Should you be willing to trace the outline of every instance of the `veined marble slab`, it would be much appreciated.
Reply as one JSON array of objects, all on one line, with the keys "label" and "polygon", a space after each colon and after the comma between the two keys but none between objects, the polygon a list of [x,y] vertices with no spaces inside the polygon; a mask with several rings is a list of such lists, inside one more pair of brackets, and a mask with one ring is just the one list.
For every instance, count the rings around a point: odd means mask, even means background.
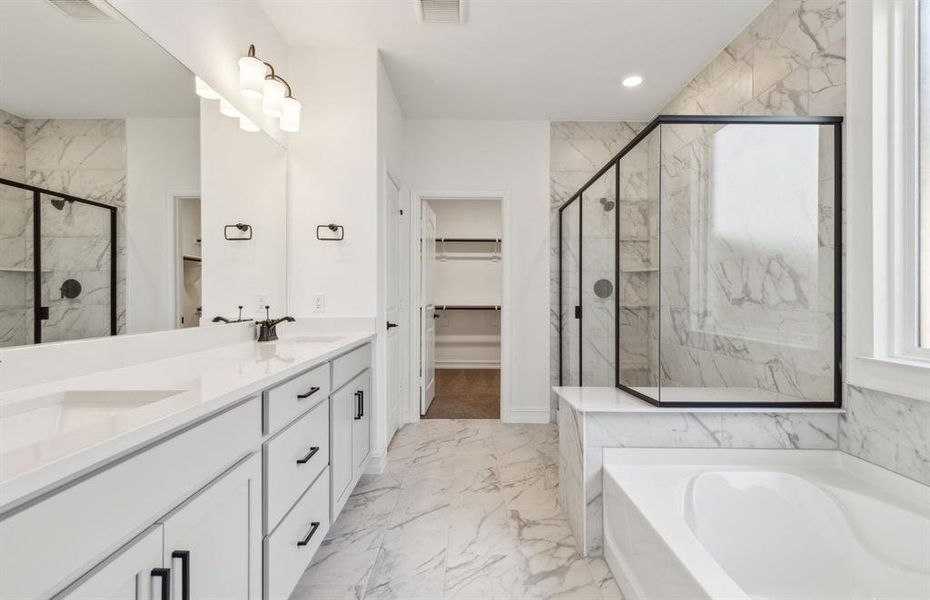
[{"label": "veined marble slab", "polygon": [[[827,404],[822,408],[787,407],[765,407],[753,408],[720,406],[704,407],[677,407],[671,406],[657,407],[620,389],[612,387],[579,387],[557,386],[552,388],[553,392],[576,410],[586,413],[699,413],[703,412],[716,413],[762,413],[767,414],[790,413],[843,413],[843,409]],[[798,400],[794,398],[764,396],[765,391],[748,388],[693,388],[686,390],[679,388],[670,388],[676,395],[670,398],[663,392],[662,399],[683,401],[732,402],[741,401],[754,402]]]}]

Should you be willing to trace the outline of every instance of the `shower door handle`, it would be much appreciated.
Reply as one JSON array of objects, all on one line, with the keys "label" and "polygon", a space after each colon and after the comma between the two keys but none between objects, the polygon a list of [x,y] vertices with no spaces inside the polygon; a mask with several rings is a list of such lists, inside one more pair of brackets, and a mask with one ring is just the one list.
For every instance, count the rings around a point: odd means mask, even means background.
[{"label": "shower door handle", "polygon": [[47,306],[41,306],[39,309],[39,319],[42,320],[49,320],[50,316],[49,311],[49,307]]},{"label": "shower door handle", "polygon": [[574,307],[574,318],[580,320],[582,317],[582,308],[579,304]]}]

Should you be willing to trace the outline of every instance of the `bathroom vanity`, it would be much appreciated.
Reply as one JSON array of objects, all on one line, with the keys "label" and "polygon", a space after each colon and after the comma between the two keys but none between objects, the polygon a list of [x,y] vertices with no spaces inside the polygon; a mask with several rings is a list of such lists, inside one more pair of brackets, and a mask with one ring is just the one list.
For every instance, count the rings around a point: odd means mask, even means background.
[{"label": "bathroom vanity", "polygon": [[60,598],[287,598],[366,468],[372,448],[371,379],[373,333],[337,335],[304,335],[261,344],[248,342],[0,393],[0,541],[0,597],[5,599]]}]

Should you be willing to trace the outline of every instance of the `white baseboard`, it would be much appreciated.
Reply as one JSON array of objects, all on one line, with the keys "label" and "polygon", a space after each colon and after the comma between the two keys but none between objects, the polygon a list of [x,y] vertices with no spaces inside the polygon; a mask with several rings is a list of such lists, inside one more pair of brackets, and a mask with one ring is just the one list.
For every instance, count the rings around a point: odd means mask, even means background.
[{"label": "white baseboard", "polygon": [[385,453],[380,455],[372,455],[369,459],[367,466],[365,470],[365,474],[374,475],[379,475],[383,473],[386,467],[386,462],[387,458]]},{"label": "white baseboard", "polygon": [[511,409],[503,420],[510,423],[534,423],[543,424],[550,423],[550,411],[548,407],[543,409]]}]

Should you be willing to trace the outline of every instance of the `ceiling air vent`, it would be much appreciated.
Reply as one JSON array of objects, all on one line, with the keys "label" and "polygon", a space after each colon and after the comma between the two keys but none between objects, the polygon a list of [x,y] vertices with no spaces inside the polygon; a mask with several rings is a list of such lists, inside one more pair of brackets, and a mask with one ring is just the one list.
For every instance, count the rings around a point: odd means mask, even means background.
[{"label": "ceiling air vent", "polygon": [[464,24],[465,20],[465,11],[464,6],[465,0],[414,0],[416,7],[418,20],[422,23],[431,24]]},{"label": "ceiling air vent", "polygon": [[115,11],[105,2],[101,0],[48,0],[46,1],[71,19],[86,22],[107,22],[119,20]]}]

